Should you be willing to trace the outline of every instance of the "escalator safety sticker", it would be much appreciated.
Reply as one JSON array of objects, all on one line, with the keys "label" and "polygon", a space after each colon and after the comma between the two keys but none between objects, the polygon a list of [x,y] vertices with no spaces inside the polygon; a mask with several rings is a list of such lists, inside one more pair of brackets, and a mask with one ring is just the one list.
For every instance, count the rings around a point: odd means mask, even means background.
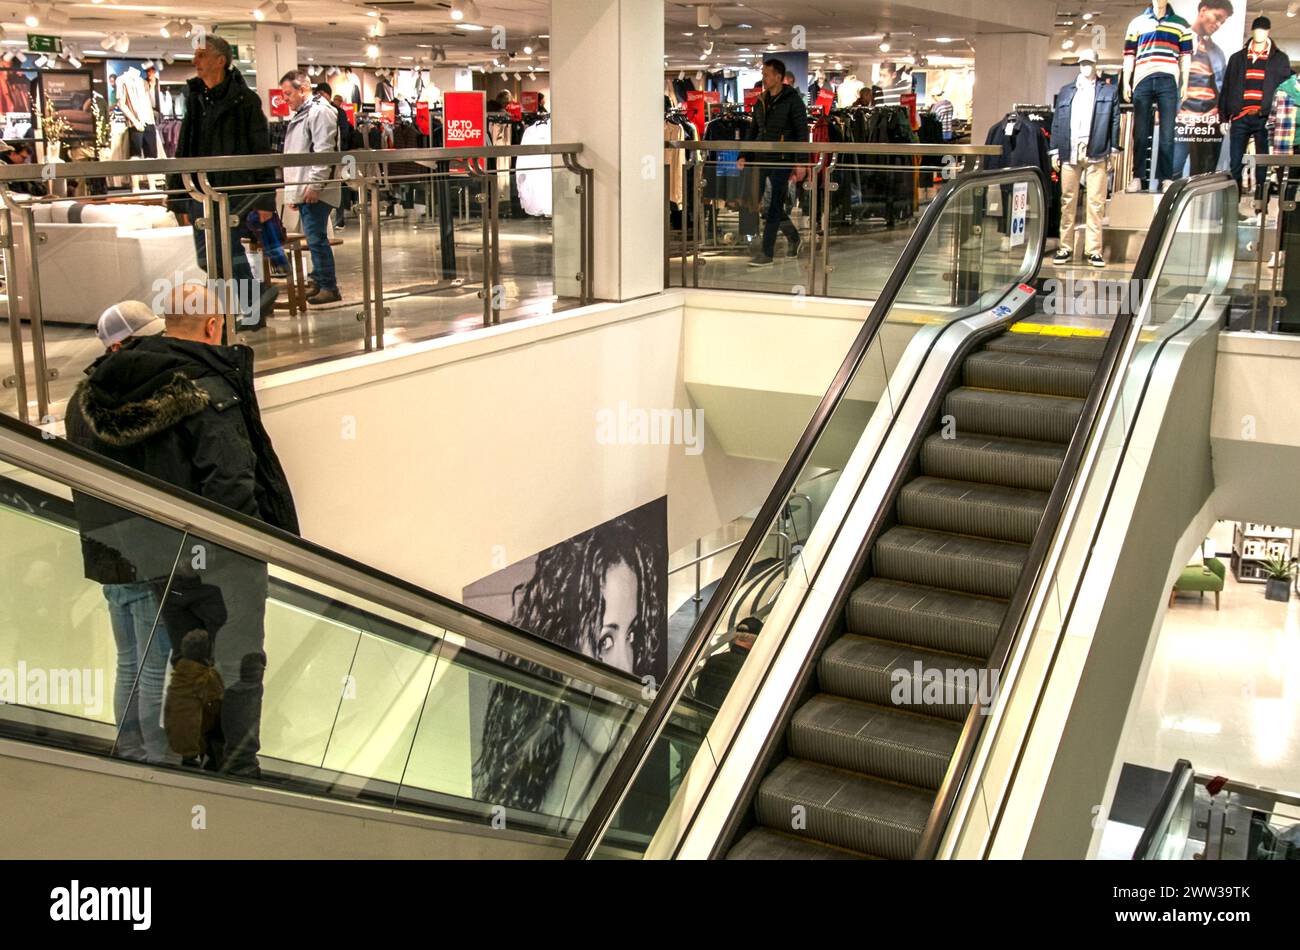
[{"label": "escalator safety sticker", "polygon": [[1012,210],[1010,225],[1009,246],[1014,247],[1023,245],[1025,241],[1028,195],[1028,182],[1018,182],[1013,185]]}]

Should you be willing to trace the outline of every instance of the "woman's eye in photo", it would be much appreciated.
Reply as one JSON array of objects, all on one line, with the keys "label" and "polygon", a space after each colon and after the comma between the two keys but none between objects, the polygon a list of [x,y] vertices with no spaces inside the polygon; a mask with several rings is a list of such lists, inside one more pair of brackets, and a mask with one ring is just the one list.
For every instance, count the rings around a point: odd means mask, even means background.
[{"label": "woman's eye in photo", "polygon": [[596,648],[597,655],[603,656],[606,653],[613,647],[614,643],[612,635],[605,633],[599,639]]}]

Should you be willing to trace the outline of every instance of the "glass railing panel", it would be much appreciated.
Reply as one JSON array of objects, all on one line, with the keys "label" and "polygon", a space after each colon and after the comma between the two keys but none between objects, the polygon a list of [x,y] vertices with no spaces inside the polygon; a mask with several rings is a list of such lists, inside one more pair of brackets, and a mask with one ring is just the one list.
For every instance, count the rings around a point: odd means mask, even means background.
[{"label": "glass railing panel", "polygon": [[517,656],[498,654],[464,638],[453,635],[421,707],[417,729],[401,779],[401,798],[417,802],[452,797],[460,799],[460,808],[493,829],[526,829],[566,835],[585,815],[644,710],[642,698],[622,696],[540,667]]},{"label": "glass railing panel", "polygon": [[[93,498],[74,504],[72,493],[56,481],[12,465],[0,474],[0,522],[7,542],[0,596],[0,733],[144,760],[138,723],[116,728],[115,710],[147,710],[152,729],[149,759],[161,766],[202,769],[333,797],[446,814],[467,820],[551,834],[568,834],[585,815],[651,698],[651,690],[612,667],[590,664],[590,675],[557,672],[533,654],[503,654],[475,639],[484,621],[470,617],[461,631],[442,627],[335,585],[142,516],[108,517],[119,510]],[[127,567],[96,549],[97,580],[87,580],[82,538],[129,554],[131,584],[103,585],[104,566]],[[43,671],[44,683],[74,684],[80,693],[9,692],[18,672]],[[670,734],[693,755],[701,733],[696,715]],[[646,840],[653,827],[632,816],[618,833]],[[125,609],[138,627],[127,636],[114,612]],[[562,655],[570,669],[585,662],[576,655]]]},{"label": "glass railing panel", "polygon": [[[1017,282],[1031,277],[1037,267],[1042,241],[1043,212],[1041,180],[1028,173],[1007,172],[992,188],[973,182],[955,185],[920,247],[915,266],[908,269],[874,337],[868,343],[828,421],[808,454],[795,485],[817,484],[820,495],[829,500],[842,474],[854,461],[868,465],[869,459],[854,459],[868,425],[885,430],[903,394],[890,392],[890,379],[906,344],[925,322],[917,319],[917,309],[923,305],[943,323],[994,305]],[[818,531],[827,510],[843,511],[843,506],[809,505],[807,515],[792,516],[788,506],[802,493],[794,490],[770,523],[755,523],[752,530],[764,532],[763,544],[740,570],[742,581],[727,593],[728,599],[664,721],[672,723],[697,710],[706,726],[712,723],[749,657],[746,634],[758,628],[786,598],[795,598],[809,587],[816,563],[810,563],[807,545],[826,547],[833,523]],[[657,772],[648,777],[638,773],[629,787],[644,803],[659,794],[659,814],[668,814],[674,787],[659,782]],[[780,557],[769,561],[769,541],[789,528],[797,532]],[[1019,190],[1024,214],[1017,216],[1017,238],[1011,239],[1009,199]],[[668,738],[661,735],[650,754],[666,761],[677,754]],[[724,751],[705,744],[711,759],[707,768],[715,768]],[[927,264],[937,257],[950,262],[955,254],[959,264],[941,269]],[[687,768],[698,756],[682,764]]]},{"label": "glass railing panel", "polygon": [[560,156],[528,155],[498,162],[505,170],[496,172],[498,219],[495,310],[495,320],[502,322],[542,315],[577,306],[581,297],[579,255],[581,240],[581,175],[567,167]]},{"label": "glass railing panel", "polygon": [[[322,184],[320,201],[306,202],[300,188],[277,183],[274,190],[276,213],[268,222],[245,208],[240,189],[229,189],[230,221],[239,225],[234,237],[248,261],[248,271],[261,285],[263,294],[272,286],[278,293],[271,310],[263,313],[265,326],[260,328],[246,317],[229,326],[234,339],[253,348],[258,372],[270,372],[320,360],[366,352],[366,324],[357,317],[364,307],[364,252],[352,202],[355,179],[337,167],[330,169],[331,178]],[[313,291],[332,289],[339,291],[339,301],[312,302]],[[234,274],[240,278],[244,265],[234,261]]]},{"label": "glass railing panel", "polygon": [[[825,292],[828,296],[873,299],[878,295],[921,215],[938,194],[939,188],[962,168],[957,156],[866,155],[840,154],[820,177],[825,232],[822,264],[826,270]],[[941,271],[952,263],[937,257],[923,265],[933,271]],[[944,280],[935,279],[936,298],[928,303],[943,304]]]},{"label": "glass railing panel", "polygon": [[171,643],[159,619],[161,591],[153,580],[168,577],[182,552],[183,533],[91,498],[73,495],[64,486],[24,470],[6,466],[0,472],[0,535],[5,538],[0,587],[0,721],[5,729],[42,729],[50,742],[108,753],[115,748],[120,757],[161,762],[171,758],[161,724],[163,682]]},{"label": "glass railing panel", "polygon": [[371,189],[370,221],[377,244],[375,274],[382,285],[384,346],[420,340],[483,325],[484,320],[486,187],[484,178],[464,162],[393,162],[379,167],[378,186]]}]

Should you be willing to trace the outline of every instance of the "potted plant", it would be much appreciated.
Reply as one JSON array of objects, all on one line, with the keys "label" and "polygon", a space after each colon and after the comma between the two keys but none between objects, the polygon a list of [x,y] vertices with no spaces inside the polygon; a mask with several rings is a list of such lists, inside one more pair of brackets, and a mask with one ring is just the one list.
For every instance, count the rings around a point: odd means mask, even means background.
[{"label": "potted plant", "polygon": [[1295,570],[1295,561],[1288,559],[1276,558],[1264,561],[1262,566],[1266,579],[1265,597],[1269,600],[1283,602],[1289,601],[1291,580]]}]

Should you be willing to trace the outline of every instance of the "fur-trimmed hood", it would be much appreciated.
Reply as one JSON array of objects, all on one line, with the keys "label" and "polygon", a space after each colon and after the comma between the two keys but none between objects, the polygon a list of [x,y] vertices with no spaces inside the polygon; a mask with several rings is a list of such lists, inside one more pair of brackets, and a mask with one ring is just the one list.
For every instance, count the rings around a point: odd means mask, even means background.
[{"label": "fur-trimmed hood", "polygon": [[226,355],[225,348],[162,337],[135,338],[119,352],[106,355],[87,370],[88,378],[80,384],[74,396],[89,431],[106,445],[121,447],[135,445],[186,420],[213,404],[214,393],[219,403],[234,395],[226,375],[238,372],[237,362]]}]

